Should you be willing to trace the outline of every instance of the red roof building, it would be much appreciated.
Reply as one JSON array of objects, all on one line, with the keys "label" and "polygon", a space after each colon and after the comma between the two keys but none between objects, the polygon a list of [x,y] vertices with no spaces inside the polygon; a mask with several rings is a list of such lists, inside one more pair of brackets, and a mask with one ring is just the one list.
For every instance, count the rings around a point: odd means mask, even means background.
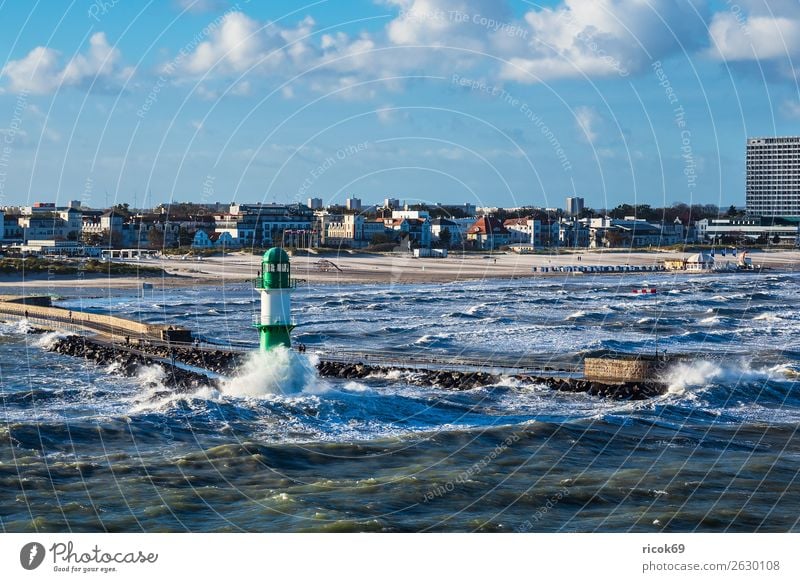
[{"label": "red roof building", "polygon": [[471,225],[467,231],[467,239],[474,242],[475,247],[486,250],[492,250],[511,243],[511,238],[510,233],[499,220],[491,216],[482,216]]}]

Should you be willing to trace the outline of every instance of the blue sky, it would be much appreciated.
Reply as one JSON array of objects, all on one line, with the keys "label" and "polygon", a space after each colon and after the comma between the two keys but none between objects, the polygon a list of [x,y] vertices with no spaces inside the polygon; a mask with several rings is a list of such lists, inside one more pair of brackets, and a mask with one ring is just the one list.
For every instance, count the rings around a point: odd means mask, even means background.
[{"label": "blue sky", "polygon": [[0,77],[0,205],[79,199],[93,206],[122,202],[147,206],[169,201],[303,201],[312,195],[336,203],[351,195],[373,202],[388,196],[414,201],[509,206],[562,206],[565,195],[583,195],[591,207],[612,207],[625,201],[661,205],[679,201],[740,206],[744,201],[744,153],[746,136],[800,134],[800,4],[795,0],[575,0],[533,3],[513,0],[334,0],[311,3],[276,1],[173,0],[145,3],[121,0],[0,3],[2,70]]}]

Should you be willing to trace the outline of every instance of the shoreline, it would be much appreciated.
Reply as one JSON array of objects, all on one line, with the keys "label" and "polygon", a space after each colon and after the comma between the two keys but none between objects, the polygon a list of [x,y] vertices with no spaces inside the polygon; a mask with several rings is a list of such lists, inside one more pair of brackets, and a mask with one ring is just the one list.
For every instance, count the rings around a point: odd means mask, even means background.
[{"label": "shoreline", "polygon": [[[539,278],[548,279],[569,277],[620,276],[693,276],[705,274],[731,274],[725,270],[699,273],[681,271],[533,272],[533,267],[652,266],[661,265],[665,259],[681,258],[690,254],[665,251],[604,251],[572,251],[555,254],[534,254],[452,255],[447,258],[414,258],[403,256],[360,253],[318,256],[304,254],[292,257],[292,277],[309,283],[347,286],[357,284],[399,285],[414,284],[444,284],[462,281],[467,282]],[[54,289],[100,287],[119,289],[136,289],[146,282],[162,289],[246,283],[256,279],[261,265],[261,255],[232,254],[221,257],[210,257],[199,260],[154,259],[138,261],[124,261],[125,265],[164,268],[164,276],[145,272],[142,276],[89,273],[80,276],[40,274],[24,275],[7,273],[0,275],[0,288]],[[800,261],[800,250],[751,252],[754,266],[762,266],[751,274],[776,274],[797,272]],[[717,256],[718,263],[735,262],[736,258]]]}]

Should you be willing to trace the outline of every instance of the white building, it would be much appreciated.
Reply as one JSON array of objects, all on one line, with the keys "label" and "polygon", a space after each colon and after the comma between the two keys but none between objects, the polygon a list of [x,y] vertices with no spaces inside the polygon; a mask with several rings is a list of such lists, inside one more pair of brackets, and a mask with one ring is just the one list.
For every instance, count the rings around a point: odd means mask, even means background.
[{"label": "white building", "polygon": [[697,228],[698,236],[701,240],[717,242],[753,242],[794,245],[798,242],[800,235],[800,222],[796,219],[778,217],[772,218],[752,216],[734,218],[718,219],[703,219],[697,222]]},{"label": "white building", "polygon": [[392,219],[428,219],[430,216],[428,210],[392,210]]},{"label": "white building", "polygon": [[747,139],[746,164],[747,168],[746,187],[746,206],[748,214],[769,217],[800,217],[800,137],[769,137]]},{"label": "white building", "polygon": [[693,272],[704,272],[714,270],[715,259],[710,255],[706,253],[698,253],[688,257],[685,261],[685,270]]},{"label": "white building", "polygon": [[362,208],[362,201],[358,198],[352,197],[346,199],[346,209],[350,211],[360,211]]}]

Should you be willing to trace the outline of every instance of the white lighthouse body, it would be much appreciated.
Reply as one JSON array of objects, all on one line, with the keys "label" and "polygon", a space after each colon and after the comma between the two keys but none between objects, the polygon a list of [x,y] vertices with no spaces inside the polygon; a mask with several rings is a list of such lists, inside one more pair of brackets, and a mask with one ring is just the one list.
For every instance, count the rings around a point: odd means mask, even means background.
[{"label": "white lighthouse body", "polygon": [[290,289],[270,289],[269,291],[261,290],[261,317],[260,321],[261,325],[288,325],[291,321],[291,304]]}]

